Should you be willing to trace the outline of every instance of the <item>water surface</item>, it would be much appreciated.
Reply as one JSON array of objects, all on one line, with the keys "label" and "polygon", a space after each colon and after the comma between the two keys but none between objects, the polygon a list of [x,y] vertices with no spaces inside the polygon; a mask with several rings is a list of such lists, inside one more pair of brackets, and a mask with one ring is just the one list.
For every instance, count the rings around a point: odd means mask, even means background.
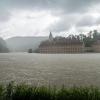
[{"label": "water surface", "polygon": [[59,85],[57,86],[64,84],[67,86],[77,85],[78,86],[84,86],[93,85],[100,86],[100,55],[99,53],[95,54],[37,54],[19,53],[11,53],[7,54],[0,54],[0,83],[7,83],[11,81],[14,81],[20,83],[20,82],[24,82],[29,84],[42,85],[49,85],[47,84],[54,85]]}]

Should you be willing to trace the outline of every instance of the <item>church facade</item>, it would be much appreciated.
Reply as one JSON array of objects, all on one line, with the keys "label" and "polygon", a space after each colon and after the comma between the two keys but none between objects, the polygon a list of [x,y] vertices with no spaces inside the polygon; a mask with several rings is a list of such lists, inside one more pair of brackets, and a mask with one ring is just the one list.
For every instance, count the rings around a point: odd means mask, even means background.
[{"label": "church facade", "polygon": [[45,41],[44,41],[40,44],[38,49],[39,53],[82,53],[89,52],[100,53],[100,39],[97,39],[91,46],[87,47],[85,46],[84,42],[80,40],[80,39],[73,36],[74,37],[66,37],[68,38],[62,37],[57,37],[53,38],[53,36],[51,32],[50,31],[49,39]]},{"label": "church facade", "polygon": [[42,42],[39,47],[39,52],[42,53],[83,53],[84,51],[84,47],[83,42],[78,39],[74,38],[71,39],[71,38],[68,39],[60,37],[53,38],[52,33],[50,33],[49,38],[49,40],[45,41]]},{"label": "church facade", "polygon": [[83,49],[84,50],[82,45],[80,44],[76,45],[74,45],[68,46],[70,45],[57,46],[49,46],[39,47],[40,54],[41,53],[83,53]]}]

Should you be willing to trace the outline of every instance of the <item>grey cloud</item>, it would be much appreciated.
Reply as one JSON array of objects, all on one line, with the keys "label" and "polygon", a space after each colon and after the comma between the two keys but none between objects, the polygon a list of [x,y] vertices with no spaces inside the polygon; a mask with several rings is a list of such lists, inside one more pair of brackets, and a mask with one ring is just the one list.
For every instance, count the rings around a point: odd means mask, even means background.
[{"label": "grey cloud", "polygon": [[100,15],[98,19],[97,17],[96,24],[96,25],[100,25]]},{"label": "grey cloud", "polygon": [[27,7],[26,8],[28,7],[35,8],[39,9],[37,8],[48,10],[52,10],[52,9],[56,11],[58,10],[62,10],[62,11],[71,13],[72,12],[80,12],[81,13],[83,11],[87,11],[89,7],[91,7],[93,5],[100,3],[100,0],[11,0],[13,4],[17,5],[16,6],[20,5],[20,7],[25,7],[23,8]]},{"label": "grey cloud", "polygon": [[93,5],[100,3],[100,0],[4,0],[0,1],[2,4],[7,6],[8,7],[16,8],[19,9],[17,8],[21,9],[19,8],[25,9],[26,7],[26,9],[30,8],[37,9],[42,10],[40,9],[45,10],[52,10],[52,9],[56,11],[59,10],[61,10],[65,12],[80,12],[85,11],[90,7]]},{"label": "grey cloud", "polygon": [[[99,19],[96,23],[94,18],[88,16],[84,16],[85,13],[89,12],[90,9],[98,4],[100,4],[100,0],[0,0],[0,8],[3,13],[0,12],[0,21],[8,21],[10,19],[12,10],[16,9],[21,10],[19,9],[26,10],[39,10],[37,11],[44,10],[52,12],[50,13],[58,17],[60,17],[61,20],[57,22],[56,22],[47,29],[50,29],[54,31],[59,32],[63,31],[68,30],[72,27],[76,25],[76,27],[83,26],[83,27],[86,26],[90,26],[96,24],[98,22],[99,24]],[[31,19],[33,18],[29,16],[26,18]]]},{"label": "grey cloud", "polygon": [[72,27],[74,26],[77,21],[77,16],[78,16],[80,15],[76,15],[72,14],[74,15],[70,14],[72,15],[66,15],[62,16],[60,20],[56,22],[47,29],[49,29],[55,32],[59,32],[66,31],[67,29],[67,31]]},{"label": "grey cloud", "polygon": [[66,24],[62,21],[61,21],[57,23],[48,28],[49,29],[54,32],[60,32],[68,30],[72,27],[71,26],[70,24]]},{"label": "grey cloud", "polygon": [[82,17],[76,24],[77,27],[82,27],[89,26],[87,27],[91,26],[94,26],[96,24],[96,20],[93,16],[87,15],[84,16],[84,14]]},{"label": "grey cloud", "polygon": [[100,25],[100,16],[97,18],[94,17],[90,15],[83,15],[80,19],[76,24],[76,27],[88,27],[93,26]]},{"label": "grey cloud", "polygon": [[[63,14],[76,13],[81,13],[85,12],[94,5],[100,3],[100,0],[0,0],[0,8],[3,12],[5,8],[5,10],[7,10],[11,11],[9,13],[14,9],[20,9],[18,10],[22,9],[24,10],[28,9],[31,10],[29,9],[33,10],[31,9],[36,10],[47,10],[51,11],[51,13],[57,16],[57,15],[61,16],[61,14],[65,15]],[[6,15],[5,13],[6,17],[4,15],[4,18],[2,14],[1,19],[5,20],[7,18],[5,17],[10,18],[6,16],[9,16],[8,12]]]},{"label": "grey cloud", "polygon": [[7,22],[10,18],[11,17],[11,13],[9,11],[5,10],[1,11],[0,9],[0,22]]},{"label": "grey cloud", "polygon": [[84,15],[78,14],[73,15],[75,14],[70,14],[72,15],[61,16],[61,20],[55,23],[48,28],[49,30],[49,28],[56,32],[58,32],[67,31],[73,27],[76,27],[76,29],[81,29],[81,31],[83,27],[84,32],[85,31],[84,28],[85,30],[87,26],[88,27],[100,25],[100,17],[96,18],[94,16],[87,14],[89,15],[83,14]]}]

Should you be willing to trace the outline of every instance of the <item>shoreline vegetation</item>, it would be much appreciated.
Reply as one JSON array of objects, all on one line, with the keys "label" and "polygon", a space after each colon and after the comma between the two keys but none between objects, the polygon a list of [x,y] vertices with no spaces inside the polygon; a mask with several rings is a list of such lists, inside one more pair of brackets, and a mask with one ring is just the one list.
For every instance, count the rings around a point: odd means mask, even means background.
[{"label": "shoreline vegetation", "polygon": [[62,88],[53,87],[39,86],[41,87],[37,86],[32,86],[24,84],[18,84],[20,85],[15,84],[12,82],[7,85],[5,87],[4,85],[0,85],[0,100],[100,100],[100,89],[92,86],[88,87],[74,87],[76,86],[69,88],[65,88],[67,87],[62,86]]}]

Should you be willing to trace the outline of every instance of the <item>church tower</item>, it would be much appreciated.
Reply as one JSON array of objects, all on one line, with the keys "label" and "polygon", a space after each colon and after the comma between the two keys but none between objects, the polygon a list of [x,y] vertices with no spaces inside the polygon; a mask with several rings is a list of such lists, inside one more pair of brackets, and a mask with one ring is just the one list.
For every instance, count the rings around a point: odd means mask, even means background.
[{"label": "church tower", "polygon": [[49,41],[53,41],[53,36],[51,32],[50,31],[49,37]]}]

